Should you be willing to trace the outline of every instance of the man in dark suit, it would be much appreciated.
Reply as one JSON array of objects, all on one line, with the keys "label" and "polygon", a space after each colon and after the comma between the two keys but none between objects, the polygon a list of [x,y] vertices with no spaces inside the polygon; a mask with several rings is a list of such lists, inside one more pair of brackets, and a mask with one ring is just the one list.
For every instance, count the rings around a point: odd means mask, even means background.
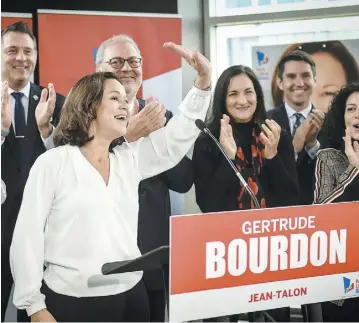
[{"label": "man in dark suit", "polygon": [[25,23],[20,21],[13,24],[2,31],[2,78],[4,82],[2,86],[1,135],[1,174],[7,190],[7,198],[1,207],[2,233],[2,249],[1,256],[2,285],[1,290],[2,304],[2,320],[3,322],[13,282],[9,261],[9,251],[13,232],[22,199],[23,190],[31,167],[39,155],[46,151],[47,144],[51,142],[53,128],[59,121],[61,107],[64,101],[64,97],[56,94],[55,89],[51,83],[48,88],[43,89],[29,81],[35,69],[37,58],[36,40],[30,29]]},{"label": "man in dark suit", "polygon": [[[153,109],[143,100],[137,98],[138,91],[142,83],[142,59],[140,51],[133,39],[126,35],[117,35],[103,42],[98,50],[96,58],[97,71],[106,71],[115,73],[125,87],[131,116],[126,136],[126,140],[130,142],[135,141],[142,137],[148,136],[152,132],[164,126],[173,115],[163,107]],[[145,253],[161,246],[169,244],[169,218],[171,214],[170,196],[169,189],[183,194],[191,188],[194,179],[192,166],[190,158],[185,158],[174,168],[155,177],[147,179],[141,182],[139,188],[139,209],[138,242],[141,252]],[[166,288],[168,288],[168,268],[161,270],[153,270],[144,272],[144,281],[149,297],[151,322],[164,322],[165,318],[166,294]]]},{"label": "man in dark suit", "polygon": [[[274,120],[284,129],[291,133],[293,138],[293,143],[297,167],[297,171],[300,188],[300,205],[309,205],[313,203],[314,199],[314,175],[316,154],[321,146],[317,138],[325,117],[324,113],[317,109],[313,106],[310,99],[315,83],[316,68],[313,59],[306,53],[300,50],[296,50],[291,53],[281,58],[277,65],[278,75],[277,83],[279,87],[283,92],[284,101],[282,105],[268,112],[268,117]],[[290,321],[290,315],[289,308],[277,309],[273,314],[276,321]],[[302,306],[302,312],[305,321],[312,321],[311,317],[313,310],[319,313],[321,310],[319,304],[312,304],[312,312],[308,312],[308,306]]]},{"label": "man in dark suit", "polygon": [[300,205],[307,205],[312,204],[314,199],[314,174],[316,154],[320,147],[318,139],[318,134],[323,124],[325,116],[323,112],[315,108],[311,103],[310,99],[315,83],[315,77],[316,71],[315,64],[310,55],[300,50],[296,50],[291,53],[281,58],[277,66],[278,72],[278,86],[283,91],[284,103],[280,106],[268,112],[268,117],[273,119],[284,129],[292,134],[300,188]]}]

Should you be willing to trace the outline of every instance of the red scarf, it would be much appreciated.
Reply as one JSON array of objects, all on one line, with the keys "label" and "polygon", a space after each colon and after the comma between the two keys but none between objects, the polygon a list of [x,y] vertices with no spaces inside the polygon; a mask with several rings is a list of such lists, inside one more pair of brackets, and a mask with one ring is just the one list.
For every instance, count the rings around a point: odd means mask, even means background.
[{"label": "red scarf", "polygon": [[[242,148],[238,145],[236,160],[235,160],[237,169],[239,170],[251,189],[258,200],[262,209],[266,207],[266,202],[263,190],[259,182],[259,177],[264,160],[264,145],[259,137],[260,127],[255,127],[252,132],[251,151],[252,160],[250,164],[245,157]],[[237,198],[238,204],[239,209],[249,209],[256,208],[250,196],[247,192],[245,188],[241,186],[240,191]],[[259,128],[259,131],[256,132],[256,128]]]}]

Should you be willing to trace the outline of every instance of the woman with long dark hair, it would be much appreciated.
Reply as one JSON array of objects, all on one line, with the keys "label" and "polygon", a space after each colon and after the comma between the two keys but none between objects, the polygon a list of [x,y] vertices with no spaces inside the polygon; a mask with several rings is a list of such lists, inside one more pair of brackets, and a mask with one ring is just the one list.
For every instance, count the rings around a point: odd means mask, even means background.
[{"label": "woman with long dark hair", "polygon": [[[273,120],[267,120],[262,88],[253,71],[248,67],[240,65],[230,67],[223,72],[218,81],[215,89],[211,113],[207,121],[208,127],[221,144],[254,193],[262,208],[296,205],[299,199],[299,186],[297,177],[294,151],[290,135]],[[251,209],[255,207],[251,197],[241,185],[239,180],[225,158],[211,139],[203,136],[197,139],[194,149],[193,160],[195,183],[196,201],[202,212],[213,212]],[[289,308],[270,311],[277,321],[289,321]],[[237,316],[232,316],[231,321],[238,321]]]},{"label": "woman with long dark hair", "polygon": [[[262,88],[253,71],[248,67],[240,65],[230,67],[222,73],[216,85],[210,117],[208,118],[207,125],[214,135],[221,143],[229,156],[234,162],[254,192],[262,207],[273,207],[297,204],[299,193],[294,153],[290,135],[278,125],[275,121],[266,119],[266,113]],[[195,169],[195,186],[197,203],[203,212],[210,212],[249,209],[254,208],[254,204],[223,156],[213,142],[207,137],[202,136],[196,142],[194,150],[193,161]]]},{"label": "woman with long dark hair", "polygon": [[[318,152],[315,172],[315,180],[314,204],[321,204],[343,202],[359,201],[359,83],[352,83],[347,86],[342,88],[335,97],[332,103],[331,109],[323,126],[322,132],[327,139],[328,148],[322,150]],[[323,320],[326,322],[359,322],[359,298],[354,298],[350,299],[322,303]]]}]

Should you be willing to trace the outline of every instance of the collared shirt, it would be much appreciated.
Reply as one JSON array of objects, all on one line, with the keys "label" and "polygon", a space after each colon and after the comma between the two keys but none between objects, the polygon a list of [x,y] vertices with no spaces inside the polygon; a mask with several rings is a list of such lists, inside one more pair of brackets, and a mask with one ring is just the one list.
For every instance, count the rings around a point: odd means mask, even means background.
[{"label": "collared shirt", "polygon": [[[27,126],[27,124],[29,105],[30,94],[31,84],[29,81],[26,86],[18,92],[20,92],[24,94],[21,100],[24,107],[25,117],[25,122]],[[18,91],[15,91],[9,87],[8,91],[9,95],[9,99],[11,108],[12,118],[12,124],[15,136],[16,136],[15,113],[15,98],[10,94]],[[52,125],[51,127],[52,129],[49,137],[45,139],[41,136],[41,138],[44,144],[46,149],[50,149],[53,148],[53,143],[52,139],[54,127]],[[5,137],[1,137],[1,145],[5,142]]]},{"label": "collared shirt", "polygon": [[[14,232],[10,253],[10,262],[15,284],[14,295],[14,303],[17,308],[27,310],[28,316],[46,307],[44,296],[40,291],[42,280],[56,293],[76,297],[87,297],[120,294],[134,287],[142,276],[142,272],[133,272],[103,276],[101,270],[104,263],[134,259],[140,256],[137,240],[138,222],[138,188],[140,181],[163,172],[175,166],[185,155],[194,143],[200,132],[195,123],[196,119],[204,120],[211,100],[211,91],[203,91],[193,87],[179,107],[180,113],[172,118],[166,126],[133,143],[125,143],[114,148],[114,153],[110,153],[110,172],[107,186],[101,175],[85,158],[78,147],[67,145],[49,150],[38,158],[30,172]],[[43,265],[47,268],[43,274]]]},{"label": "collared shirt", "polygon": [[[303,115],[303,119],[307,119],[309,116],[311,112],[312,108],[312,104],[311,104],[303,110],[299,112],[298,112],[289,106],[287,102],[285,102],[285,107],[287,114],[289,122],[291,134],[293,133],[293,131],[294,125],[296,121],[296,117],[295,115],[296,113],[300,113]],[[315,145],[311,148],[309,149],[308,150],[306,146],[305,149],[307,153],[311,159],[315,159],[316,158],[316,154],[320,148],[320,144],[318,140],[317,140]],[[297,160],[298,155],[296,152],[295,157]]]}]

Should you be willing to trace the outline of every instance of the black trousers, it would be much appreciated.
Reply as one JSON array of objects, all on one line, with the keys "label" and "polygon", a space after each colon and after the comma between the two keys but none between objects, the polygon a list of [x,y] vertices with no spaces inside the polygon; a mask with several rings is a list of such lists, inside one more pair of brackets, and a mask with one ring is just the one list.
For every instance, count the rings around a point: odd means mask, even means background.
[{"label": "black trousers", "polygon": [[357,298],[346,299],[341,307],[335,304],[330,302],[325,302],[321,303],[322,307],[323,322],[359,322],[359,297],[355,297]]},{"label": "black trousers", "polygon": [[[45,302],[48,310],[57,322],[149,322],[150,318],[149,309],[148,297],[142,280],[130,290],[121,294],[108,296],[78,298],[57,294],[44,284],[41,290],[46,297]],[[27,316],[26,311],[18,311],[18,322],[31,322],[30,317]]]},{"label": "black trousers", "polygon": [[164,322],[165,320],[166,303],[165,296],[165,291],[163,290],[147,290],[148,297],[149,301],[150,315],[150,321],[153,322]]}]

